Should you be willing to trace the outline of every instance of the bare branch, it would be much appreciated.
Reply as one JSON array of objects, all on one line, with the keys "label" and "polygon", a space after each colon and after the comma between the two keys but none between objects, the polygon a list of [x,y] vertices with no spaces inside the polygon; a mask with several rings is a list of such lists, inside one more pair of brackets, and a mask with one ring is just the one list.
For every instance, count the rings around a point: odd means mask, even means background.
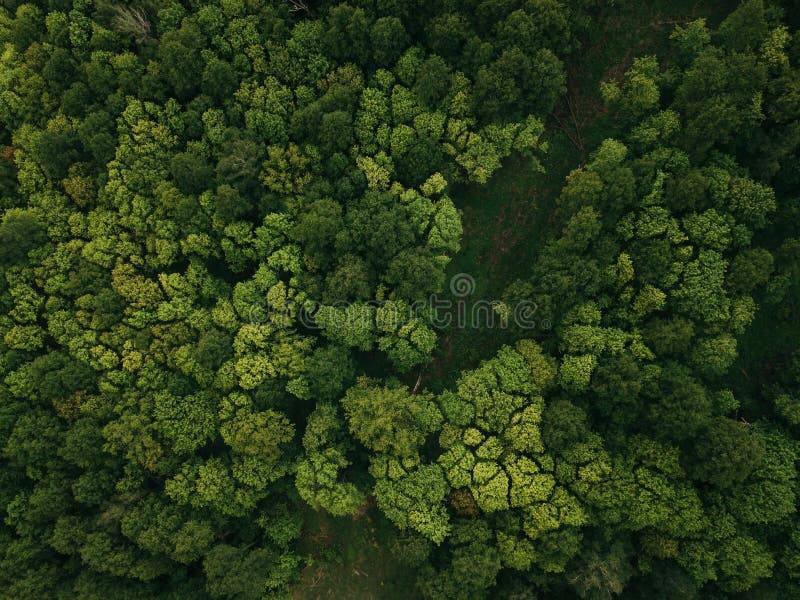
[{"label": "bare branch", "polygon": [[151,25],[146,13],[142,8],[117,5],[115,8],[115,15],[112,21],[112,25],[117,32],[133,35],[137,42],[141,43],[149,37],[151,32]]},{"label": "bare branch", "polygon": [[302,0],[285,0],[289,6],[290,12],[305,12],[310,15],[310,10],[306,3]]}]

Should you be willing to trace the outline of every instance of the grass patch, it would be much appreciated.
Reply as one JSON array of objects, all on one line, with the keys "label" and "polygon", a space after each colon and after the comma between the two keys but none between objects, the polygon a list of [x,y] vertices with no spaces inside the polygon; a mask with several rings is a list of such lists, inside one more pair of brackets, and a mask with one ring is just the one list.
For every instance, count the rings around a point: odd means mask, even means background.
[{"label": "grass patch", "polygon": [[413,600],[418,597],[415,592],[416,572],[398,563],[391,554],[390,543],[395,534],[395,527],[369,502],[355,517],[336,518],[325,514],[310,511],[308,528],[302,541],[300,552],[311,557],[309,563],[302,572],[300,581],[293,590],[292,598],[296,600],[334,600],[349,599],[370,600]]}]

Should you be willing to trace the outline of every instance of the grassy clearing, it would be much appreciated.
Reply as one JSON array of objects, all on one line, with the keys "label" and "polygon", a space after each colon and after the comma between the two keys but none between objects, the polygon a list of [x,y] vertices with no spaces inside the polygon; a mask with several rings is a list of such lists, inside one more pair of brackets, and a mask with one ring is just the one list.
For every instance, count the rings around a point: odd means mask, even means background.
[{"label": "grassy clearing", "polygon": [[[502,344],[512,342],[521,335],[521,331],[496,327],[475,326],[471,317],[476,302],[500,300],[506,287],[515,280],[529,276],[535,258],[553,224],[553,208],[565,175],[573,162],[565,155],[573,154],[568,142],[560,133],[554,132],[556,152],[551,151],[546,158],[544,173],[534,170],[529,160],[517,157],[509,161],[485,187],[465,186],[454,191],[454,201],[461,211],[464,230],[461,252],[455,256],[448,269],[448,279],[467,273],[475,282],[474,291],[465,300],[466,327],[453,326],[440,334],[440,346],[437,358],[425,373],[424,382],[426,386],[437,391],[453,383],[461,370],[474,367],[482,360],[493,355]],[[458,301],[447,289],[446,296],[454,303]]]},{"label": "grassy clearing", "polygon": [[415,600],[415,572],[399,564],[391,554],[389,545],[394,533],[394,528],[373,505],[366,504],[363,511],[353,518],[335,518],[319,513],[312,514],[308,530],[304,536],[301,551],[312,558],[307,567],[303,570],[300,581],[293,591],[292,598],[296,600],[340,600],[345,599],[376,600]]}]

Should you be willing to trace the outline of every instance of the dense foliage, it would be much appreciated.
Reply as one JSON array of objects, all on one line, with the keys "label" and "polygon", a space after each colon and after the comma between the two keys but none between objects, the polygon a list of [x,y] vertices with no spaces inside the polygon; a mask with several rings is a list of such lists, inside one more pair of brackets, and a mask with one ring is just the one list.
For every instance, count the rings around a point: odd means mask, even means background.
[{"label": "dense foliage", "polygon": [[601,86],[608,137],[567,178],[530,277],[509,283],[500,308],[531,301],[554,328],[515,333],[513,341],[436,394],[419,383],[440,342],[432,315],[411,309],[413,302],[446,289],[447,266],[463,244],[457,190],[486,184],[512,154],[538,170],[548,149],[546,119],[567,89],[567,65],[580,62],[582,38],[603,12],[593,1],[539,0],[289,2],[242,0],[148,0],[130,5],[102,0],[10,1],[0,11],[0,595],[5,598],[277,598],[289,596],[309,558],[303,536],[316,516],[355,517],[372,502],[394,528],[394,553],[418,573],[414,591],[426,598],[725,596],[745,592],[792,598],[800,592],[800,520],[797,515],[800,408],[800,344],[742,361],[742,339],[798,330],[800,304],[800,39],[791,28],[794,4],[746,0],[712,30],[702,18],[675,26],[666,56],[641,56]]}]

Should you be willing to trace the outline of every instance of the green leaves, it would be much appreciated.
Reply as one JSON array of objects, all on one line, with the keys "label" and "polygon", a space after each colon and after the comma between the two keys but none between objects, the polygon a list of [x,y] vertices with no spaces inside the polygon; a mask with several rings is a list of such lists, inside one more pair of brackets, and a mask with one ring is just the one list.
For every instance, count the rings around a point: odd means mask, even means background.
[{"label": "green leaves", "polygon": [[[668,54],[632,58],[625,74],[609,65],[600,90],[609,113],[581,130],[584,90],[571,90],[568,102],[586,165],[569,164],[575,154],[545,124],[569,82],[582,88],[573,50],[623,57],[614,38],[598,53],[594,32],[614,33],[644,9],[547,0],[454,2],[272,3],[244,1],[156,2],[117,8],[106,2],[52,0],[0,8],[0,483],[0,597],[269,598],[303,594],[308,560],[346,594],[357,595],[333,568],[376,561],[371,586],[387,576],[407,584],[405,574],[379,562],[399,529],[425,597],[469,599],[577,594],[583,597],[758,593],[789,598],[798,571],[796,438],[798,382],[792,339],[796,308],[797,82],[791,27],[782,25],[780,8],[748,0],[724,21],[718,14],[676,27]],[[457,338],[436,331],[415,302],[443,289],[449,261],[461,250],[465,185],[489,185],[508,156],[519,153],[538,171],[550,143],[564,188],[535,231],[520,221],[517,234],[530,237],[534,272],[501,297],[537,304],[537,330],[494,332],[495,356],[454,376],[438,359]],[[547,209],[553,181],[538,178],[530,196]]]},{"label": "green leaves", "polygon": [[438,409],[427,394],[414,395],[401,387],[391,388],[378,386],[377,382],[362,378],[355,387],[348,390],[342,402],[350,430],[357,439],[375,453],[387,453],[399,457],[408,457],[415,456],[418,449],[425,443],[426,436],[439,430],[442,418]]},{"label": "green leaves", "polygon": [[626,72],[622,85],[612,82],[602,82],[600,91],[604,101],[610,104],[618,105],[621,112],[635,118],[640,118],[657,105],[660,97],[660,93],[657,81],[659,76],[659,67],[657,58],[653,56],[635,58],[632,67]]},{"label": "green leaves", "polygon": [[340,481],[341,473],[352,463],[345,457],[349,448],[344,422],[339,415],[336,406],[329,404],[319,404],[315,410],[308,418],[303,443],[306,453],[298,463],[295,484],[302,498],[315,508],[322,508],[336,516],[342,516],[354,514],[356,510],[365,500],[365,494],[352,482]]},{"label": "green leaves", "polygon": [[721,488],[726,488],[747,478],[750,472],[762,459],[764,452],[764,443],[758,434],[749,432],[744,425],[726,418],[718,418],[709,424],[703,435],[697,442],[693,452],[692,474],[699,479],[707,481]]},{"label": "green leaves", "polygon": [[559,368],[559,380],[563,388],[568,391],[577,392],[584,391],[588,389],[592,373],[597,365],[597,356],[590,354],[585,354],[576,356],[565,356]]},{"label": "green leaves", "polygon": [[330,448],[321,452],[313,453],[297,464],[296,487],[302,498],[316,509],[322,508],[334,516],[345,516],[354,514],[358,508],[365,501],[365,495],[353,483],[347,482],[343,483],[339,481],[339,472],[351,464],[340,451]]},{"label": "green leaves", "polygon": [[415,530],[438,544],[444,541],[449,531],[449,518],[442,503],[450,489],[445,480],[441,467],[434,465],[421,465],[407,474],[394,478],[381,478],[377,480],[374,490],[379,508],[401,529],[410,528]]},{"label": "green leaves", "polygon": [[731,181],[730,200],[732,212],[744,223],[756,229],[764,227],[767,222],[767,215],[776,210],[775,192],[770,188],[747,179],[735,178]]},{"label": "green leaves", "polygon": [[154,402],[154,417],[158,430],[170,443],[174,452],[178,454],[189,454],[197,449],[216,436],[218,425],[216,415],[216,402],[213,394],[200,392],[192,396],[180,397],[174,396],[167,391],[156,395]]},{"label": "green leaves", "polygon": [[279,446],[290,441],[294,434],[294,428],[288,421],[284,415],[272,410],[257,412],[251,412],[246,409],[238,409],[231,418],[223,423],[220,428],[220,433],[225,441],[234,451],[244,455],[256,456],[264,460],[277,462],[280,455]]},{"label": "green leaves", "polygon": [[264,548],[252,548],[232,546],[228,544],[218,544],[204,557],[203,566],[207,581],[207,589],[211,596],[217,598],[235,597],[250,600],[256,600],[270,593],[286,592],[288,583],[300,560],[298,556],[291,554],[280,555],[272,550]]}]

